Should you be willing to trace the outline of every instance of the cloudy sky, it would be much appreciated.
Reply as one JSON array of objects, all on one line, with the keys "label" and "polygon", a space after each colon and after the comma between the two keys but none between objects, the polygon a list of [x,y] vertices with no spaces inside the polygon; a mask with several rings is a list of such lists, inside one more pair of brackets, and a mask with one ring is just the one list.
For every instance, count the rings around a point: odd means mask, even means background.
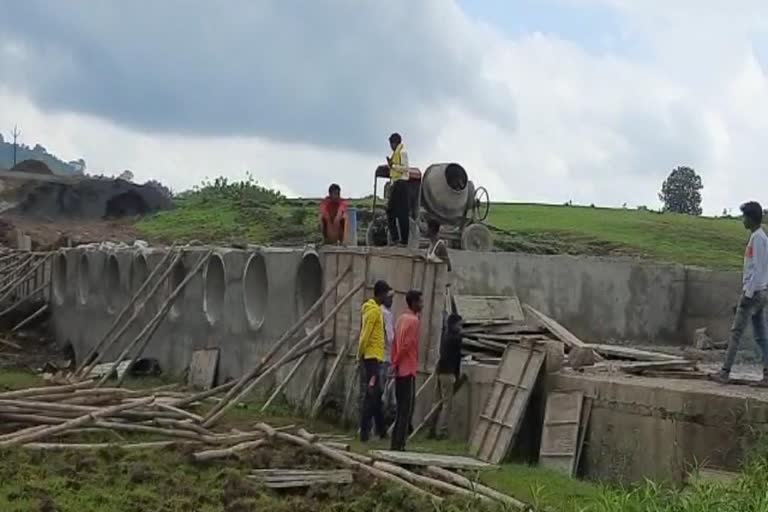
[{"label": "cloudy sky", "polygon": [[178,191],[218,174],[240,179],[248,170],[261,182],[293,195],[319,196],[331,181],[339,182],[348,195],[369,193],[374,169],[385,157],[389,132],[403,132],[412,163],[423,168],[433,162],[458,161],[498,200],[607,205],[656,205],[661,181],[675,165],[693,165],[704,178],[704,211],[714,214],[752,198],[768,203],[766,152],[768,141],[768,3],[763,0],[165,0],[103,1],[0,0],[0,133],[6,134],[18,122],[26,144],[41,143],[63,159],[85,158],[91,172],[117,173],[130,168],[138,180],[159,179]]}]

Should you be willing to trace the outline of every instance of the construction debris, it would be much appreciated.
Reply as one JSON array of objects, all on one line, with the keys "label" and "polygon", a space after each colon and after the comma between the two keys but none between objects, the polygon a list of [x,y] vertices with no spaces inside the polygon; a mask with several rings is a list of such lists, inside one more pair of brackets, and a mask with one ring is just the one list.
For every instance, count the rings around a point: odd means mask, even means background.
[{"label": "construction debris", "polygon": [[434,466],[443,468],[467,470],[489,470],[496,469],[497,466],[470,457],[449,455],[444,455],[425,452],[410,452],[379,450],[374,450],[369,453],[374,459],[403,465],[414,466]]}]

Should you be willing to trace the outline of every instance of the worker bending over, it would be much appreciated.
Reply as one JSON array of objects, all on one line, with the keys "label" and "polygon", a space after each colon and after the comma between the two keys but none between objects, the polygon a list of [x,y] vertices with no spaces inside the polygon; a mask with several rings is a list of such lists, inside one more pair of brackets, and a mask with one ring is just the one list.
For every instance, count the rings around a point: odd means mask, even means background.
[{"label": "worker bending over", "polygon": [[334,183],[330,185],[328,192],[328,196],[321,201],[319,208],[319,220],[324,244],[330,245],[343,243],[344,239],[347,222],[347,204],[345,200],[341,199],[340,194],[341,190],[339,185]]},{"label": "worker bending over", "polygon": [[411,290],[406,295],[407,310],[396,320],[395,335],[390,363],[395,379],[396,411],[396,418],[391,441],[391,450],[404,450],[412,419],[415,399],[415,382],[418,363],[418,342],[420,327],[419,315],[422,309],[422,292],[415,290]]},{"label": "worker bending over", "polygon": [[764,309],[768,300],[768,238],[762,227],[763,210],[760,204],[756,202],[748,202],[741,206],[744,225],[751,233],[745,252],[743,275],[743,292],[736,311],[731,330],[731,334],[722,369],[711,378],[723,384],[729,382],[730,372],[735,360],[740,342],[747,324],[751,322],[756,343],[761,349],[763,361],[763,377],[760,385],[768,385],[768,337],[766,333],[766,329]]},{"label": "worker bending over", "polygon": [[403,146],[402,139],[398,133],[393,133],[389,138],[389,143],[393,153],[387,160],[389,167],[391,181],[387,211],[389,226],[389,231],[392,242],[396,244],[407,245],[409,240],[410,222],[409,192],[408,188],[409,172],[408,155]]},{"label": "worker bending over", "polygon": [[381,365],[384,359],[385,330],[381,306],[386,301],[391,288],[386,282],[379,280],[374,285],[374,297],[365,302],[362,307],[362,319],[358,350],[360,382],[360,440],[366,443],[369,439],[372,421],[377,434],[382,438],[386,438],[386,428],[384,422],[382,407],[382,390]]}]

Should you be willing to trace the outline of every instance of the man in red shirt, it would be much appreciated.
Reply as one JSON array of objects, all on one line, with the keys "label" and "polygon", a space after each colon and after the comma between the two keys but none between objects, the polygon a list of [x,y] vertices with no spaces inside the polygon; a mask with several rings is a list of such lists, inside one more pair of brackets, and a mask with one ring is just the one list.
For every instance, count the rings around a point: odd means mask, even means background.
[{"label": "man in red shirt", "polygon": [[347,218],[347,202],[340,197],[341,190],[339,185],[334,183],[329,186],[329,195],[321,201],[319,208],[319,220],[324,244],[330,245],[343,243],[346,228]]},{"label": "man in red shirt", "polygon": [[396,412],[396,418],[391,440],[391,450],[404,451],[409,427],[412,418],[415,398],[415,383],[418,361],[418,342],[420,326],[419,314],[422,309],[422,292],[415,290],[411,290],[406,295],[406,301],[408,308],[397,320],[390,364],[395,378]]}]

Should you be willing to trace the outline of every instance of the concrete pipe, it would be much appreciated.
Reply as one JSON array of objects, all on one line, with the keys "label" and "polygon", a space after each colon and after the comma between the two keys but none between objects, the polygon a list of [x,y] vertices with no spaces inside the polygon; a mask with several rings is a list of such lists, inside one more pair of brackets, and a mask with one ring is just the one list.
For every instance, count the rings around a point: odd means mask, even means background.
[{"label": "concrete pipe", "polygon": [[269,285],[265,259],[262,253],[258,252],[254,252],[248,260],[244,268],[242,281],[243,285],[243,302],[247,320],[251,330],[256,331],[260,329],[264,323],[269,292]]},{"label": "concrete pipe", "polygon": [[63,252],[59,252],[54,259],[53,268],[53,296],[56,304],[60,306],[64,304],[67,298],[68,280],[68,270],[67,255]]},{"label": "concrete pipe", "polygon": [[422,196],[422,205],[428,214],[445,224],[455,225],[459,223],[471,207],[474,193],[474,184],[470,181],[464,168],[456,163],[442,163],[429,166],[424,173],[421,184]]}]

